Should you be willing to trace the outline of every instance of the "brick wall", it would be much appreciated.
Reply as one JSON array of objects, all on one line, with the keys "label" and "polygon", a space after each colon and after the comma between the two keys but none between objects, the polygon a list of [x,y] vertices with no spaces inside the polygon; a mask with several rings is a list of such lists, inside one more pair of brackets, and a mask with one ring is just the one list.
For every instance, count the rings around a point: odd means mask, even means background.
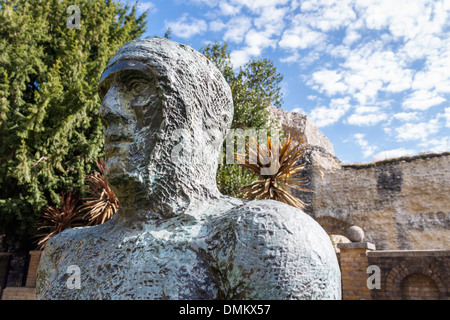
[{"label": "brick wall", "polygon": [[0,296],[1,298],[3,288],[7,285],[6,284],[8,272],[10,261],[11,254],[7,252],[0,252]]},{"label": "brick wall", "polygon": [[429,277],[422,274],[409,274],[401,283],[401,300],[438,300],[440,297],[440,292],[438,287],[434,281]]},{"label": "brick wall", "polygon": [[36,285],[36,281],[37,269],[39,264],[41,253],[43,251],[34,250],[36,251],[30,251],[30,260],[28,268],[26,283],[25,287],[35,287]]},{"label": "brick wall", "polygon": [[372,298],[377,300],[424,299],[450,299],[450,250],[412,250],[396,251],[373,251],[368,253],[368,261],[369,265],[377,265],[381,271],[381,289],[371,290]]},{"label": "brick wall", "polygon": [[29,262],[29,252],[24,250],[18,250],[13,252],[12,252],[11,256],[8,270],[8,274],[6,284],[7,287],[20,287],[25,285],[26,278],[27,274],[27,266]]},{"label": "brick wall", "polygon": [[34,300],[36,299],[35,292],[35,288],[21,287],[8,287],[3,290],[2,296],[2,300]]},{"label": "brick wall", "polygon": [[[432,300],[450,300],[450,250],[408,250],[376,251],[374,245],[369,243],[354,243],[341,243],[337,245],[340,251],[337,257],[340,261],[342,280],[342,296],[344,300]],[[380,284],[379,288],[368,289],[368,277],[374,275],[373,271],[368,271],[369,265],[378,267]]]},{"label": "brick wall", "polygon": [[368,251],[375,249],[374,245],[369,243],[339,243],[338,247],[340,250],[339,257],[341,270],[342,288],[342,298],[345,300],[368,300],[372,299],[370,291],[367,286],[367,274],[368,262],[367,255]]},{"label": "brick wall", "polygon": [[1,293],[1,300],[35,300],[35,296],[36,276],[41,254],[41,251],[30,251],[29,254],[28,265],[25,286],[7,286]]}]

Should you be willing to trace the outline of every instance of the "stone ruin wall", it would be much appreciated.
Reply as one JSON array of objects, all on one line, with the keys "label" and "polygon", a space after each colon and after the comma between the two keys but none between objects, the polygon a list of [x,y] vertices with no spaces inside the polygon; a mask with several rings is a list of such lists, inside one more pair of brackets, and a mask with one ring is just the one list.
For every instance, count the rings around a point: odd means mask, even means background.
[{"label": "stone ruin wall", "polygon": [[393,250],[449,249],[450,245],[450,153],[433,154],[393,159],[361,165],[343,165],[334,155],[331,143],[314,125],[306,116],[272,107],[271,111],[273,118],[277,119],[283,129],[305,140],[310,146],[305,158],[307,169],[305,176],[309,177],[306,187],[314,191],[313,193],[301,193],[295,190],[291,192],[309,204],[305,211],[316,219],[328,233],[346,235],[346,230],[353,225],[361,226],[365,233],[365,240],[374,243],[379,250]]},{"label": "stone ruin wall", "polygon": [[443,154],[434,156],[399,159],[379,162],[364,166],[344,166],[330,170],[323,169],[317,162],[313,166],[312,184],[314,191],[311,214],[329,230],[343,235],[350,225],[359,225],[365,232],[366,240],[376,244],[377,249],[392,250],[446,249],[450,247],[450,154]]}]

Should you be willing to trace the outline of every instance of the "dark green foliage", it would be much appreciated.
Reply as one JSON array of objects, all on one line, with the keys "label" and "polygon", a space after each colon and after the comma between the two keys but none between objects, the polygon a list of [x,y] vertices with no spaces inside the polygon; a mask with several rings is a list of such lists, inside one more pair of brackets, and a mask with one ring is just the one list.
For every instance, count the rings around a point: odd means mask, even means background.
[{"label": "dark green foliage", "polygon": [[[146,14],[136,16],[136,6],[124,6],[117,1],[93,0],[89,1],[31,0],[0,0],[0,232],[12,237],[27,238],[36,232],[36,216],[46,204],[60,206],[60,193],[71,189],[80,197],[86,176],[95,168],[95,161],[103,155],[103,143],[102,126],[98,116],[100,101],[97,95],[97,86],[102,70],[114,53],[125,43],[142,35],[146,24]],[[72,14],[66,12],[68,5],[77,5],[81,12],[81,29],[68,29],[66,19]]]},{"label": "dark green foliage", "polygon": [[219,189],[221,193],[232,196],[241,198],[243,196],[239,191],[242,187],[250,184],[256,180],[257,176],[246,170],[236,164],[220,164],[217,173],[216,181]]},{"label": "dark green foliage", "polygon": [[[233,69],[226,43],[220,44],[216,42],[206,46],[202,49],[202,53],[217,66],[224,76],[230,86],[233,98],[234,110],[234,115],[232,125],[232,129],[268,129],[267,133],[271,136],[271,130],[276,130],[278,134],[281,134],[278,128],[274,127],[269,119],[269,112],[267,108],[270,104],[278,106],[282,105],[281,90],[279,85],[282,80],[282,75],[278,74],[272,61],[267,59],[257,60],[251,61],[242,67],[237,72]],[[232,196],[239,196],[238,190],[254,181],[257,177],[239,167],[237,164],[226,164],[224,160],[224,164],[219,165],[217,176],[217,183],[220,191],[224,194]]]},{"label": "dark green foliage", "polygon": [[164,38],[171,39],[172,32],[170,28],[170,26],[166,31],[164,35]]}]

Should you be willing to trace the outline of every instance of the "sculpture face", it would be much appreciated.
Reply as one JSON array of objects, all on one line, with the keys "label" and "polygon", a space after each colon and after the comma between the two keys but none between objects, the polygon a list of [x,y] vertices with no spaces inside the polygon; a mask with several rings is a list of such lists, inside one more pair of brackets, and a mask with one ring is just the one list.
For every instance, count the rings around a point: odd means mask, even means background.
[{"label": "sculpture face", "polygon": [[106,176],[108,182],[120,200],[120,216],[150,216],[169,217],[180,214],[189,206],[194,207],[193,198],[200,202],[210,198],[220,196],[215,180],[218,160],[223,140],[231,123],[233,111],[231,90],[220,72],[211,62],[198,52],[188,47],[165,39],[151,38],[132,41],[121,48],[106,66],[99,84],[99,95],[102,100],[100,116],[104,124]]},{"label": "sculpture face", "polygon": [[[103,99],[100,111],[100,116],[104,125],[105,151],[107,169],[107,178],[112,185],[124,184],[124,180],[140,180],[139,173],[139,167],[146,163],[156,143],[156,137],[162,121],[162,106],[161,101],[156,91],[157,85],[154,75],[140,62],[130,60],[120,62],[106,72],[102,77],[99,88],[99,95]],[[124,191],[119,188],[118,192],[125,197]]]}]

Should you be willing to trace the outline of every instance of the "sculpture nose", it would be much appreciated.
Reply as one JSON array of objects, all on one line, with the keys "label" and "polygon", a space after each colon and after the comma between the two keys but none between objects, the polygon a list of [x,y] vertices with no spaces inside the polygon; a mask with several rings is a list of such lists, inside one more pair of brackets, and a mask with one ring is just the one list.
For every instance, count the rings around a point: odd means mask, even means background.
[{"label": "sculpture nose", "polygon": [[107,128],[126,119],[120,110],[118,95],[119,91],[117,85],[113,84],[109,89],[103,98],[103,100],[100,109],[100,116],[104,124],[105,128]]},{"label": "sculpture nose", "polygon": [[131,140],[132,132],[132,128],[129,128],[132,122],[131,115],[127,111],[126,106],[122,105],[123,101],[119,96],[120,94],[120,90],[119,85],[113,84],[105,95],[102,102],[99,113],[103,124],[106,141],[107,142],[127,141]]}]

